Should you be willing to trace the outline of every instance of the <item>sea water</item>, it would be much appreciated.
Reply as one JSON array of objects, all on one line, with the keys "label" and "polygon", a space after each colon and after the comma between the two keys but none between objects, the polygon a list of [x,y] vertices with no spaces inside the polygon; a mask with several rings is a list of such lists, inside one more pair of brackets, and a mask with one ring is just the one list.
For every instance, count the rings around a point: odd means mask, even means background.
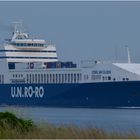
[{"label": "sea water", "polygon": [[97,109],[69,108],[55,108],[37,107],[0,107],[0,111],[10,111],[15,113],[20,117],[22,117],[28,119],[32,119],[36,124],[39,123],[49,123],[57,125],[65,124],[66,125],[70,124],[71,125],[76,125],[79,127],[94,127],[101,128],[108,131],[127,132],[135,131],[136,132],[140,134],[140,109],[133,109],[135,108],[127,109]]}]

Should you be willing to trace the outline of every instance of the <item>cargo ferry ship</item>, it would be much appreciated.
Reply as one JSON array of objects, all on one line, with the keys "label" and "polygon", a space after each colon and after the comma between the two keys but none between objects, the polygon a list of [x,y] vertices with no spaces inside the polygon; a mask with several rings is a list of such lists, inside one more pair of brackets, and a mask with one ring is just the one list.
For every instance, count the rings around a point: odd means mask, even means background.
[{"label": "cargo ferry ship", "polygon": [[80,66],[78,66],[74,63],[70,61],[66,62],[58,60],[55,44],[48,44],[45,40],[41,39],[35,39],[30,37],[28,33],[22,32],[15,24],[15,28],[12,34],[11,39],[6,40],[6,43],[0,47],[0,105],[32,106],[59,107],[76,107],[99,108],[110,108],[133,107],[140,107],[140,63],[132,63],[130,59],[130,55],[128,50],[128,62],[121,63],[115,62],[93,61],[89,63],[85,63]]}]

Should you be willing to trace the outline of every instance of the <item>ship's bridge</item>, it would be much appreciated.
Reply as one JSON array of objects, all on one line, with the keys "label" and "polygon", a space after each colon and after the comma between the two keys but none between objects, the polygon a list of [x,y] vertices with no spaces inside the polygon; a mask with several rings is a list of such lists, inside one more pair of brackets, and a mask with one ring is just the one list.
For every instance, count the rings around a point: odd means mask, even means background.
[{"label": "ship's bridge", "polygon": [[41,39],[30,39],[28,34],[24,33],[14,33],[14,34],[10,42],[10,44],[14,45],[15,47],[30,48],[28,47],[32,48],[37,47],[35,48],[46,47],[46,41]]},{"label": "ship's bridge", "polygon": [[46,41],[42,39],[36,39],[30,38],[28,34],[26,33],[21,32],[21,31],[16,29],[13,33],[12,36],[12,37],[4,47],[4,50],[0,50],[0,58],[6,58],[8,62],[54,62],[58,61],[57,56],[56,49],[55,45],[46,43]]}]

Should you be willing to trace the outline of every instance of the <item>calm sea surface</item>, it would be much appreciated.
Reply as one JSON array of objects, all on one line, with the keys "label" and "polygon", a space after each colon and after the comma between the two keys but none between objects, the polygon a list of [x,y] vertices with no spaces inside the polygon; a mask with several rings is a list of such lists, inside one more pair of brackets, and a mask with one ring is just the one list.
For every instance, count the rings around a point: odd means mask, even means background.
[{"label": "calm sea surface", "polygon": [[140,109],[92,109],[66,108],[55,108],[35,107],[0,107],[0,111],[8,111],[15,112],[19,117],[23,117],[27,119],[31,119],[37,123],[50,123],[58,125],[61,124],[72,124],[77,125],[80,127],[90,127],[92,126],[102,128],[108,131],[116,131],[120,132],[125,131],[123,132],[135,131],[140,134]]}]

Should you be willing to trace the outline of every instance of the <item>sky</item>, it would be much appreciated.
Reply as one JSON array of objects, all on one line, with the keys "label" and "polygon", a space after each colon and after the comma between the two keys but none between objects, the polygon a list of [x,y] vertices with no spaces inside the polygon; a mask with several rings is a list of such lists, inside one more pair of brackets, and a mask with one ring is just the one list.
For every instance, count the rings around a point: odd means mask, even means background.
[{"label": "sky", "polygon": [[89,2],[83,1],[51,1],[53,2],[45,1],[39,2],[27,1],[17,2],[19,1],[11,2],[4,2],[0,1],[0,43],[4,38],[8,38],[11,36],[11,32],[12,22],[19,21],[23,23],[25,30],[34,36],[53,42],[56,46],[59,59],[63,61],[67,61],[71,60],[75,62],[78,62],[82,60],[121,60],[127,60],[126,44],[129,48],[132,62],[140,62],[140,1],[125,1],[123,2],[119,1],[113,2],[115,1],[87,1]]}]

